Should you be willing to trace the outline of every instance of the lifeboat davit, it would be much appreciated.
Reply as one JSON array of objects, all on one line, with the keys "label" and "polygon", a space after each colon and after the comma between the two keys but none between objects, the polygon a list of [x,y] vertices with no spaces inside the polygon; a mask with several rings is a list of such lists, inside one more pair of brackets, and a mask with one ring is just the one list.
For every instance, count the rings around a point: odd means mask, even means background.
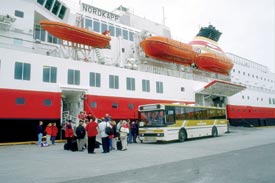
[{"label": "lifeboat davit", "polygon": [[108,46],[112,37],[105,35],[103,35],[108,32],[105,32],[101,34],[86,30],[86,29],[74,26],[64,23],[45,20],[40,20],[40,25],[47,31],[54,36],[63,40],[69,41],[75,43],[77,43],[90,46],[97,48],[104,48]]},{"label": "lifeboat davit", "polygon": [[196,56],[196,52],[193,49],[191,45],[167,38],[158,36],[153,36],[147,38],[140,42],[140,45],[144,51],[147,56],[154,58],[158,60],[166,61],[185,65],[191,65]]},{"label": "lifeboat davit", "polygon": [[230,71],[233,67],[233,63],[231,59],[225,55],[223,51],[218,45],[217,41],[219,40],[220,36],[222,33],[217,30],[211,25],[207,26],[209,27],[202,27],[192,42],[190,42],[190,46],[191,44],[195,50],[196,49],[199,54],[195,58],[194,62],[199,69],[203,70],[217,73],[225,75],[228,75]]}]

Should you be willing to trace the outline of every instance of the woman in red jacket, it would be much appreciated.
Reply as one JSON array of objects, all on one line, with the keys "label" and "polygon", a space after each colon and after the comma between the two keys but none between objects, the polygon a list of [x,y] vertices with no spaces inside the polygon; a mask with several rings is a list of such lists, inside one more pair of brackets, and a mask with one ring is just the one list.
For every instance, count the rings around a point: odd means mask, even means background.
[{"label": "woman in red jacket", "polygon": [[95,149],[96,137],[98,133],[97,129],[98,125],[94,120],[94,118],[90,119],[90,122],[87,124],[86,129],[86,130],[88,134],[88,153],[95,154],[94,149]]},{"label": "woman in red jacket", "polygon": [[52,132],[51,137],[52,145],[56,144],[55,143],[55,140],[57,136],[58,132],[58,128],[56,127],[56,123],[54,122],[52,126]]},{"label": "woman in red jacket", "polygon": [[66,124],[65,133],[65,137],[67,140],[68,149],[71,149],[72,144],[72,140],[74,136],[74,134],[71,122],[73,121],[69,120]]},{"label": "woman in red jacket", "polygon": [[46,143],[49,144],[50,142],[51,137],[52,133],[52,125],[53,124],[49,123],[46,128],[45,130],[46,136]]}]

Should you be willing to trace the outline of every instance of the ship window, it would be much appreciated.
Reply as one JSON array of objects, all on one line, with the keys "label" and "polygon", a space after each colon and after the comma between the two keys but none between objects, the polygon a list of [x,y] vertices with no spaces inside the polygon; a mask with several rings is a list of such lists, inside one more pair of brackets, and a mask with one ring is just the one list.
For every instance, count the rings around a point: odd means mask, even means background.
[{"label": "ship window", "polygon": [[45,1],[46,0],[37,0],[38,3],[43,6],[43,5]]},{"label": "ship window", "polygon": [[258,76],[256,76],[256,79],[258,79]]},{"label": "ship window", "polygon": [[119,89],[119,77],[114,75],[109,75],[109,88],[115,89]]},{"label": "ship window", "polygon": [[259,100],[258,96],[257,98],[257,102]]},{"label": "ship window", "polygon": [[237,72],[240,74],[240,71]]},{"label": "ship window", "polygon": [[50,10],[53,4],[54,0],[47,0],[46,5],[45,3],[45,8],[49,10]]},{"label": "ship window", "polygon": [[57,38],[53,36],[49,33],[48,32],[48,37],[47,41],[50,43],[56,44],[59,43],[59,42],[58,38]]},{"label": "ship window", "polygon": [[55,1],[55,3],[53,7],[52,12],[53,14],[57,15],[59,9],[61,4],[59,1]]},{"label": "ship window", "polygon": [[115,35],[115,30],[113,25],[109,25],[109,27],[110,35],[113,36]]},{"label": "ship window", "polygon": [[183,87],[181,87],[181,92],[184,92],[185,90],[185,88]]},{"label": "ship window", "polygon": [[19,105],[24,105],[25,103],[25,98],[16,98],[16,104]]},{"label": "ship window", "polygon": [[242,96],[242,99],[244,99],[244,96]]},{"label": "ship window", "polygon": [[269,98],[269,104],[272,104],[272,100],[273,99]]},{"label": "ship window", "polygon": [[46,36],[45,31],[40,25],[35,25],[34,29],[35,29],[34,35],[34,39],[37,40],[37,39],[43,41],[45,41],[45,34]]},{"label": "ship window", "polygon": [[101,26],[101,31],[102,33],[107,30],[107,24],[106,23],[102,23]]},{"label": "ship window", "polygon": [[250,76],[249,72],[248,75],[249,76]]},{"label": "ship window", "polygon": [[128,104],[128,108],[130,109],[134,109],[134,104]]},{"label": "ship window", "polygon": [[125,51],[125,48],[122,48],[122,53],[126,52]]},{"label": "ship window", "polygon": [[93,108],[97,108],[97,102],[90,102],[90,107]]},{"label": "ship window", "polygon": [[24,12],[23,11],[15,10],[15,16],[18,17],[23,18],[24,16]]},{"label": "ship window", "polygon": [[273,98],[273,104],[275,104],[275,98]]},{"label": "ship window", "polygon": [[100,87],[101,85],[101,77],[100,73],[90,72],[90,86],[95,87]]},{"label": "ship window", "polygon": [[100,32],[100,23],[98,21],[94,21],[94,22],[93,26],[94,24],[93,29],[95,32]]},{"label": "ship window", "polygon": [[235,72],[235,69],[233,69],[233,72]]},{"label": "ship window", "polygon": [[254,78],[254,75],[251,76]]},{"label": "ship window", "polygon": [[261,98],[261,101],[263,101],[263,98]]},{"label": "ship window", "polygon": [[123,29],[123,39],[128,40],[128,31]]},{"label": "ship window", "polygon": [[56,83],[57,73],[57,67],[45,66],[43,66],[43,82]]},{"label": "ship window", "polygon": [[150,81],[148,80],[142,80],[142,91],[145,92],[150,92]]},{"label": "ship window", "polygon": [[30,80],[31,65],[27,63],[16,62],[15,64],[14,77],[15,79],[24,80]]},{"label": "ship window", "polygon": [[112,108],[118,108],[118,103],[112,103]]},{"label": "ship window", "polygon": [[157,81],[156,84],[156,92],[159,93],[163,93],[163,82]]},{"label": "ship window", "polygon": [[80,85],[80,71],[78,70],[73,70],[69,69],[68,72],[68,84],[76,85]]},{"label": "ship window", "polygon": [[116,28],[116,37],[122,36],[121,35],[121,28],[117,27]]},{"label": "ship window", "polygon": [[248,101],[250,98],[248,95],[247,97]]},{"label": "ship window", "polygon": [[243,72],[243,75],[245,75],[245,72]]},{"label": "ship window", "polygon": [[127,90],[131,90],[134,91],[135,89],[135,78],[131,78],[127,77],[126,80],[126,86]]},{"label": "ship window", "polygon": [[134,41],[134,32],[129,32],[129,39],[130,41]]},{"label": "ship window", "polygon": [[85,28],[89,30],[92,30],[92,20],[86,18],[85,21]]},{"label": "ship window", "polygon": [[58,17],[61,19],[63,19],[65,15],[67,8],[66,7],[62,5],[62,6],[59,13]]},{"label": "ship window", "polygon": [[52,100],[48,99],[45,99],[43,103],[44,103],[44,106],[52,106]]}]

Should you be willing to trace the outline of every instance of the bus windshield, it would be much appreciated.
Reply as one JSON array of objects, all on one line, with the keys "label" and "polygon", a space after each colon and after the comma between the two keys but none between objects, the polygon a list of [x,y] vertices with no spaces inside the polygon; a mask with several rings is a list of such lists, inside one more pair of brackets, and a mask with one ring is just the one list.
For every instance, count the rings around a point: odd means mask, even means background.
[{"label": "bus windshield", "polygon": [[162,110],[158,110],[154,111],[148,111],[140,112],[140,126],[143,127],[157,127],[166,126],[164,118],[164,111]]}]

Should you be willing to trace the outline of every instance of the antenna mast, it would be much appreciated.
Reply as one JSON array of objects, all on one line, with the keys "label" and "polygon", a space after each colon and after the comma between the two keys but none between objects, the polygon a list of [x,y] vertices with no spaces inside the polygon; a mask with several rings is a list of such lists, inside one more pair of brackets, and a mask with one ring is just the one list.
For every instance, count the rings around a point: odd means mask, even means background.
[{"label": "antenna mast", "polygon": [[166,19],[165,15],[164,6],[162,7],[163,19],[163,25],[165,25],[165,19]]}]

